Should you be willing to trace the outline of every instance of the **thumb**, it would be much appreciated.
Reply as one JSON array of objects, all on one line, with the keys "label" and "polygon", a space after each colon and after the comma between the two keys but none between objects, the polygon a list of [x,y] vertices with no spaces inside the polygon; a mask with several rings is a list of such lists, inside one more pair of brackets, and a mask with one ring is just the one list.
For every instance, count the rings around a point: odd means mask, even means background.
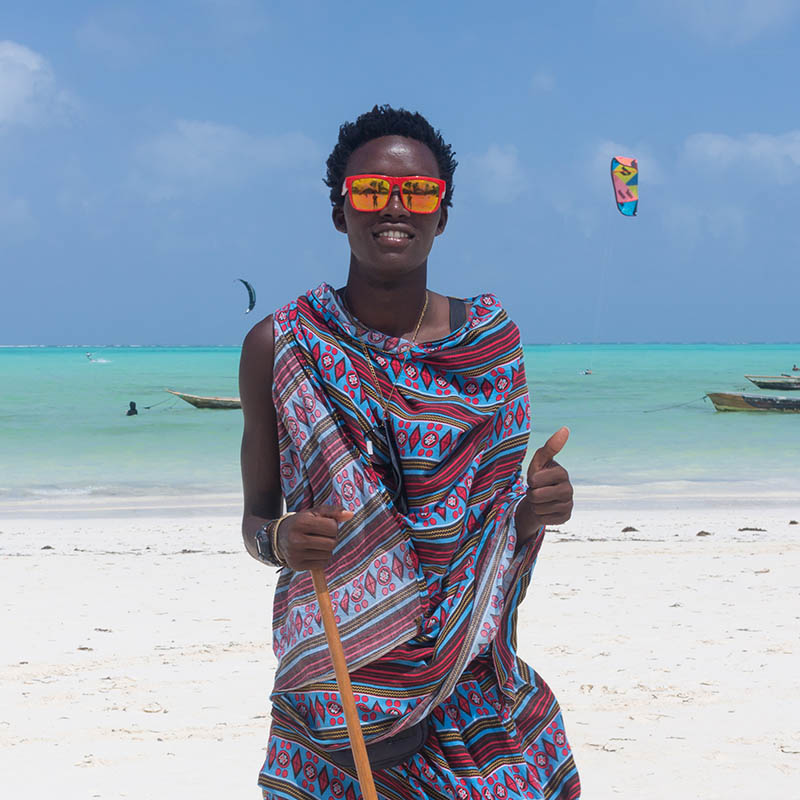
[{"label": "thumb", "polygon": [[534,472],[541,469],[554,459],[564,446],[569,438],[570,432],[567,427],[562,427],[552,435],[543,446],[537,449],[534,454],[529,472]]}]

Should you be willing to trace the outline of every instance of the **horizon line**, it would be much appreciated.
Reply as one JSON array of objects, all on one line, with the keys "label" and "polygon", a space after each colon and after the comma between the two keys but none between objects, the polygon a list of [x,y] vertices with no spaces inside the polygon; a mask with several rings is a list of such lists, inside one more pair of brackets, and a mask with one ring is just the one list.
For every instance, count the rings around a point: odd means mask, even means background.
[{"label": "horizon line", "polygon": [[[665,340],[644,340],[640,341],[624,340],[594,342],[590,341],[530,342],[524,342],[521,346],[598,346],[621,345],[683,345],[688,346],[701,345],[734,346],[765,345],[800,346],[800,341],[738,341],[706,340],[685,341]],[[196,343],[187,344],[175,343],[105,343],[83,344],[28,343],[24,344],[0,344],[0,349],[33,349],[60,348],[65,349],[144,348],[241,348],[242,344]]]}]

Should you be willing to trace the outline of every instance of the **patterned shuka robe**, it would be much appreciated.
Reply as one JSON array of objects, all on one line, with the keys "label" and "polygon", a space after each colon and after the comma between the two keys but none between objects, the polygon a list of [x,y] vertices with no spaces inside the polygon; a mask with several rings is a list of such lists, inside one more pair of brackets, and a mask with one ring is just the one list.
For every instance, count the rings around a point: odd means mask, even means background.
[{"label": "patterned shuka robe", "polygon": [[[277,410],[282,490],[290,511],[336,501],[355,515],[343,526],[326,575],[367,744],[387,738],[427,717],[429,733],[421,751],[399,766],[374,772],[378,795],[387,800],[436,797],[443,800],[578,799],[581,788],[556,699],[544,681],[516,655],[516,614],[530,580],[545,529],[515,554],[514,511],[527,490],[521,467],[530,428],[530,408],[518,330],[492,294],[469,299],[466,323],[439,341],[417,344],[365,328],[346,311],[333,288],[324,284],[274,313],[275,348],[273,398]],[[267,756],[258,779],[265,798],[355,799],[361,796],[355,772],[335,765],[326,752],[348,746],[346,726],[310,573],[281,570],[273,606],[273,645],[278,662]],[[392,501],[390,452],[376,432],[385,417],[398,449],[409,509],[402,515]]]}]

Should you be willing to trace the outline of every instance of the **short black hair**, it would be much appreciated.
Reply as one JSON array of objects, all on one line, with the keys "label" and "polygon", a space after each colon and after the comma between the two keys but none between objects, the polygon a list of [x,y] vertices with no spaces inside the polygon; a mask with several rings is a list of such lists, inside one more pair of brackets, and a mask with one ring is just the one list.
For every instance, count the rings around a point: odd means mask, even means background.
[{"label": "short black hair", "polygon": [[347,163],[352,153],[362,145],[379,137],[397,135],[412,138],[424,144],[431,150],[437,161],[441,178],[446,181],[446,191],[442,202],[443,206],[452,206],[453,176],[457,164],[451,145],[446,143],[440,133],[421,114],[400,108],[396,109],[388,105],[375,105],[372,110],[360,115],[355,122],[345,122],[340,126],[338,140],[326,163],[327,173],[324,182],[330,189],[330,198],[333,206],[344,203],[341,193]]}]

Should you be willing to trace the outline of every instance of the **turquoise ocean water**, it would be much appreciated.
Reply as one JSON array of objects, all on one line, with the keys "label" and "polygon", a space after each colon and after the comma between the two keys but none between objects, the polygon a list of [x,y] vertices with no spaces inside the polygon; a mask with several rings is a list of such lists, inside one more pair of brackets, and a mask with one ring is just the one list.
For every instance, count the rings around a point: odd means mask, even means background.
[{"label": "turquoise ocean water", "polygon": [[[238,457],[242,412],[199,410],[163,392],[167,388],[207,395],[237,395],[238,347],[4,347],[0,349],[0,499],[84,496],[225,492],[240,492]],[[743,374],[780,374],[800,360],[800,345],[540,345],[525,347],[527,375],[533,398],[534,429],[532,448],[563,424],[573,432],[561,459],[577,484],[643,484],[666,481],[718,482],[733,481],[791,490],[800,486],[800,414],[717,413],[703,395],[709,391],[757,390],[744,379]],[[139,416],[124,416],[130,400],[137,401]],[[89,348],[96,360],[85,357]],[[590,367],[592,375],[579,374]]]}]

